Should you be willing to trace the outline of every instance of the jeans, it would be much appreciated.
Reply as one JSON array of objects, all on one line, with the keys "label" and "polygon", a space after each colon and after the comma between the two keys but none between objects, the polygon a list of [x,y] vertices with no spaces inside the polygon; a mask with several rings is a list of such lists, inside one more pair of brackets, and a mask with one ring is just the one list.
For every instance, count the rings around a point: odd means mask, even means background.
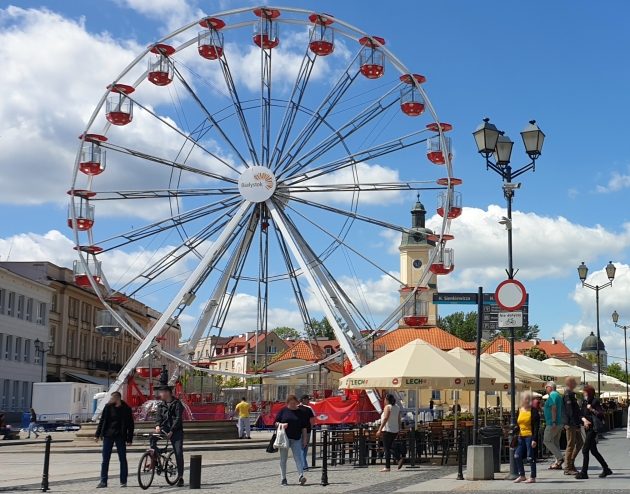
[{"label": "jeans", "polygon": [[560,442],[561,434],[562,430],[560,426],[553,427],[550,425],[546,425],[544,432],[544,444],[549,450],[553,455],[558,463],[564,462],[564,457],[561,451],[560,446]]},{"label": "jeans", "polygon": [[385,464],[385,468],[390,470],[391,464],[391,457],[393,453],[393,446],[397,433],[384,431],[382,433],[383,448],[384,450]]},{"label": "jeans", "polygon": [[280,462],[281,480],[286,480],[286,471],[289,449],[291,450],[295,463],[297,471],[300,477],[303,475],[303,452],[302,439],[294,439],[288,438],[289,446],[288,448],[279,448],[280,458]]},{"label": "jeans", "polygon": [[28,437],[29,439],[31,437],[31,433],[34,433],[37,438],[39,435],[37,432],[37,423],[35,422],[30,422],[28,428]]},{"label": "jeans", "polygon": [[120,484],[127,484],[128,468],[126,454],[126,443],[124,438],[120,437],[103,437],[101,475],[101,482],[107,485],[109,465],[114,444],[116,447],[120,465]]},{"label": "jeans", "polygon": [[575,470],[575,459],[584,445],[580,426],[569,426],[565,428],[567,440],[567,446],[565,452],[566,470]]},{"label": "jeans", "polygon": [[518,474],[523,477],[525,476],[524,459],[526,458],[530,461],[531,478],[536,478],[536,448],[532,447],[532,443],[533,437],[520,437],[519,435],[517,447],[514,452],[514,457],[516,464]]},{"label": "jeans", "polygon": [[178,478],[183,479],[184,473],[184,464],[183,443],[184,435],[183,431],[174,433],[170,440],[173,448],[174,454],[176,461],[177,470],[178,474]]},{"label": "jeans", "polygon": [[309,445],[307,442],[307,445],[302,448],[303,468],[305,470],[309,469],[308,460],[308,455]]},{"label": "jeans", "polygon": [[608,469],[608,465],[604,458],[598,450],[597,445],[597,433],[591,428],[586,431],[586,436],[583,447],[582,451],[583,455],[583,464],[581,469],[582,473],[588,473],[589,459],[589,454],[592,454],[599,462],[603,469]]},{"label": "jeans", "polygon": [[238,418],[238,422],[237,422],[239,438],[245,437],[250,438],[250,419],[249,417],[245,417],[243,418]]}]

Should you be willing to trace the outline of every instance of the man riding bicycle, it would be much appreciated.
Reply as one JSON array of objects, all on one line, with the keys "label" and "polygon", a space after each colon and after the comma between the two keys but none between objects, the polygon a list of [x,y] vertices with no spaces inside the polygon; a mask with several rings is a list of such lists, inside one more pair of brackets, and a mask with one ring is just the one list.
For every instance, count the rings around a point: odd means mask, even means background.
[{"label": "man riding bicycle", "polygon": [[159,388],[160,403],[158,404],[156,420],[156,433],[164,432],[172,445],[176,461],[178,477],[177,486],[181,488],[184,484],[183,476],[184,472],[183,441],[184,436],[183,425],[183,419],[184,407],[180,400],[174,397],[171,386],[164,385]]}]

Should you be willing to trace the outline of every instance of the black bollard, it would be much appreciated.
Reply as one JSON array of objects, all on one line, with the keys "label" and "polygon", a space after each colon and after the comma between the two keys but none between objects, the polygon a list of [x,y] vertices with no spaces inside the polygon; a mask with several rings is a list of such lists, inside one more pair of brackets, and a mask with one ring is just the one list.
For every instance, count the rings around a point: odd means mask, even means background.
[{"label": "black bollard", "polygon": [[201,489],[201,475],[202,455],[192,455],[190,458],[189,486],[190,489]]},{"label": "black bollard", "polygon": [[50,435],[47,435],[45,441],[45,453],[43,471],[41,486],[41,491],[46,493],[49,489],[49,475],[50,457],[50,453],[52,438]]},{"label": "black bollard", "polygon": [[458,432],[458,469],[457,480],[464,480],[463,471],[463,436],[461,428]]},{"label": "black bollard", "polygon": [[420,468],[416,463],[417,450],[416,437],[416,433],[412,425],[408,432],[408,452],[410,464],[406,467],[409,469],[415,469]]},{"label": "black bollard", "polygon": [[317,450],[317,439],[316,432],[317,432],[315,428],[312,429],[311,446],[311,452],[312,456],[311,460],[311,464],[310,468],[316,468]]},{"label": "black bollard", "polygon": [[358,463],[354,468],[367,468],[367,443],[365,435],[365,431],[362,426],[359,430],[358,445]]},{"label": "black bollard", "polygon": [[328,479],[327,469],[328,465],[328,430],[324,430],[322,433],[322,472],[320,486],[326,486],[329,484]]}]

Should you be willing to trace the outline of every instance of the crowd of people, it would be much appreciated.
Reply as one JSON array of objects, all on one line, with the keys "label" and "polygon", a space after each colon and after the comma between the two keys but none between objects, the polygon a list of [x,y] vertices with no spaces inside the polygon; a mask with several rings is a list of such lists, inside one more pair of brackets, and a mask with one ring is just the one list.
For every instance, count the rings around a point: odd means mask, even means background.
[{"label": "crowd of people", "polygon": [[[589,479],[588,472],[591,454],[598,461],[602,468],[599,478],[605,478],[613,473],[597,446],[597,434],[604,431],[604,410],[599,400],[595,395],[595,390],[590,384],[583,387],[583,401],[579,402],[576,392],[576,379],[568,378],[565,382],[564,394],[560,395],[554,382],[547,382],[546,389],[548,396],[543,408],[545,427],[543,442],[556,460],[548,467],[553,470],[564,470],[565,475],[573,476],[577,479]],[[514,435],[516,440],[513,444],[515,451],[514,455],[518,476],[513,482],[536,483],[537,467],[536,463],[539,432],[541,421],[539,407],[534,405],[530,394],[523,393],[517,419],[517,430]],[[560,446],[562,429],[565,431],[567,445],[563,456]],[[582,465],[578,471],[574,461],[581,450],[583,458]],[[530,463],[530,477],[526,478],[525,459]]]}]

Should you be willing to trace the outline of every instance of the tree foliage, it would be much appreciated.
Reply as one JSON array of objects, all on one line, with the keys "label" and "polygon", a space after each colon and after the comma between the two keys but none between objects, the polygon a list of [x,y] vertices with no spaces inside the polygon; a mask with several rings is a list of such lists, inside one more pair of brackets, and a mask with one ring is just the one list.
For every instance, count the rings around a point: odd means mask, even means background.
[{"label": "tree foliage", "polygon": [[609,364],[606,370],[606,374],[627,383],[629,382],[628,375],[626,375],[625,371],[620,363],[616,362]]},{"label": "tree foliage", "polygon": [[[315,319],[311,319],[310,327],[311,326],[308,336],[312,336],[319,337],[331,340],[337,339],[336,338],[334,331],[330,323],[325,316],[319,320]],[[347,324],[343,321],[341,319],[337,319],[337,322],[343,331],[347,328]]]},{"label": "tree foliage", "polygon": [[464,313],[463,311],[459,311],[444,317],[439,317],[438,319],[437,326],[455,336],[465,341],[475,341],[477,332],[477,312],[472,312]]},{"label": "tree foliage", "polygon": [[272,330],[279,338],[283,339],[299,339],[303,336],[300,331],[294,328],[286,326],[280,326],[282,327],[277,327]]},{"label": "tree foliage", "polygon": [[522,354],[529,357],[537,360],[542,361],[548,358],[547,354],[546,353],[543,349],[538,346],[532,346],[532,347],[523,351]]}]

